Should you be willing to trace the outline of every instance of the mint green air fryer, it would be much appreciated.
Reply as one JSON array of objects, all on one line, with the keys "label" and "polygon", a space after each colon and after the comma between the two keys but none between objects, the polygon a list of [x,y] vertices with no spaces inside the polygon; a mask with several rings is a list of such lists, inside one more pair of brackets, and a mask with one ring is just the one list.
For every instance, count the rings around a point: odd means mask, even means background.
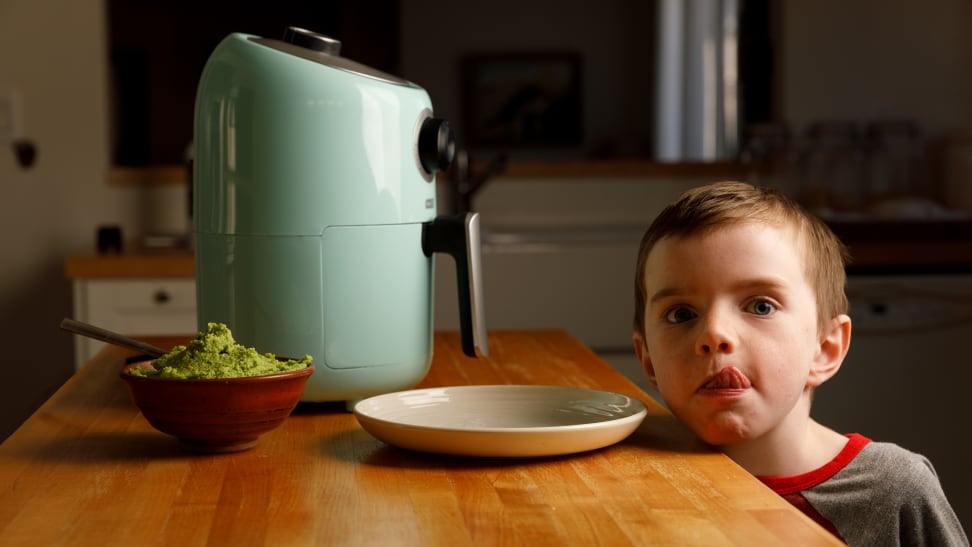
[{"label": "mint green air fryer", "polygon": [[432,355],[433,252],[448,252],[457,261],[463,352],[470,356],[487,353],[480,280],[478,215],[436,216],[435,172],[447,168],[455,148],[447,122],[433,117],[429,95],[419,86],[339,56],[339,41],[292,26],[280,40],[234,33],[215,48],[203,71],[196,98],[193,182],[193,229],[195,241],[198,323],[201,330],[209,322],[227,323],[240,343],[282,356],[313,356],[316,370],[307,383],[302,401],[347,401],[410,387],[426,376]]}]

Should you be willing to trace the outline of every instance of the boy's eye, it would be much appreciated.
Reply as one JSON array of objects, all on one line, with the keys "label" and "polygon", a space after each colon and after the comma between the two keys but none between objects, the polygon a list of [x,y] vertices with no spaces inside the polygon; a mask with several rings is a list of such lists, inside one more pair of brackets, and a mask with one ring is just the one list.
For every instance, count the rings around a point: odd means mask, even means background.
[{"label": "boy's eye", "polygon": [[669,323],[674,324],[686,322],[696,317],[695,313],[689,309],[684,307],[676,307],[667,311],[665,315],[665,320]]},{"label": "boy's eye", "polygon": [[766,300],[761,299],[757,299],[750,302],[747,306],[747,311],[756,315],[766,316],[772,314],[775,310],[774,304]]}]

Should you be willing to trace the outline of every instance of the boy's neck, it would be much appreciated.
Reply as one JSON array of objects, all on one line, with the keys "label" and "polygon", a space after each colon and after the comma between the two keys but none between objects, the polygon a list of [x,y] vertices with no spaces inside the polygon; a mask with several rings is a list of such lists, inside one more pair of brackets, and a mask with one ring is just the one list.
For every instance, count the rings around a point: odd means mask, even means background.
[{"label": "boy's neck", "polygon": [[805,427],[801,431],[789,432],[782,430],[771,432],[757,439],[720,447],[722,451],[743,468],[755,476],[771,477],[782,477],[799,475],[820,468],[829,462],[837,455],[847,442],[848,438],[808,418]]}]

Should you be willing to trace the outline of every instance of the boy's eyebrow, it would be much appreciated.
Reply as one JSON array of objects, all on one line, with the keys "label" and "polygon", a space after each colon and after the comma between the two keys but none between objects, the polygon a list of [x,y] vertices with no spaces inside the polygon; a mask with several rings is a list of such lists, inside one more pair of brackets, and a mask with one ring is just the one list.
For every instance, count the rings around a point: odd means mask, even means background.
[{"label": "boy's eyebrow", "polygon": [[654,303],[660,300],[679,294],[682,290],[675,287],[664,287],[653,293],[649,299],[649,303]]},{"label": "boy's eyebrow", "polygon": [[[785,279],[769,276],[755,278],[745,279],[733,284],[730,288],[734,291],[750,289],[778,289],[786,287],[790,284]],[[674,286],[669,287],[663,287],[651,295],[649,299],[649,304],[652,304],[660,300],[688,292],[686,289]]]}]

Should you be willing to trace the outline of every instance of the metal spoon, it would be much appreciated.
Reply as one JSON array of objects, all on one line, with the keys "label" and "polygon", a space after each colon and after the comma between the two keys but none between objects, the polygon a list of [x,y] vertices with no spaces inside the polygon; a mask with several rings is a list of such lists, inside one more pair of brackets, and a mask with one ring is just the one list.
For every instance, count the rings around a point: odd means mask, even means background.
[{"label": "metal spoon", "polygon": [[94,339],[141,352],[154,358],[161,356],[169,352],[160,348],[87,323],[68,318],[64,318],[60,324],[60,328],[78,334]]}]

